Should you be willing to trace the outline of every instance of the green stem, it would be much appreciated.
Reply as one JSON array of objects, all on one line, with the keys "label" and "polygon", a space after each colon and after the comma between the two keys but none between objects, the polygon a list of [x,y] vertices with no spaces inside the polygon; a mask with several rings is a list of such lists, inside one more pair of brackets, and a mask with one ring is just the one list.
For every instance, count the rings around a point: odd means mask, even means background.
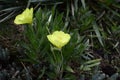
[{"label": "green stem", "polygon": [[49,34],[51,34],[49,29],[47,24],[46,28]]},{"label": "green stem", "polygon": [[54,51],[52,46],[50,44],[51,48],[51,49],[55,62],[57,61]]},{"label": "green stem", "polygon": [[27,8],[29,8],[30,4],[30,1],[32,0],[29,0],[27,4]]},{"label": "green stem", "polygon": [[60,71],[60,78],[59,76],[60,80],[62,80],[63,68],[63,66],[64,62],[63,64],[64,58],[63,57],[62,50],[60,50],[61,58]]},{"label": "green stem", "polygon": [[52,16],[51,14],[46,24],[46,28],[49,34],[51,34],[49,28],[48,27],[50,23]]}]

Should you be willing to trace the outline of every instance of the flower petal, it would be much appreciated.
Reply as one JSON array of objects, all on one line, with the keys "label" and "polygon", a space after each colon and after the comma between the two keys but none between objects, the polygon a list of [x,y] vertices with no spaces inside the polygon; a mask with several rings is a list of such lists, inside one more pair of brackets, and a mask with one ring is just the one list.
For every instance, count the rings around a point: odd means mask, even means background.
[{"label": "flower petal", "polygon": [[19,24],[21,24],[32,23],[33,17],[33,8],[30,9],[26,8],[21,14],[17,15],[14,21],[14,23]]},{"label": "flower petal", "polygon": [[54,33],[50,35],[47,35],[48,40],[55,46],[59,48],[61,48],[66,45],[69,41],[71,37],[70,36],[69,34],[65,33],[62,31],[54,31],[56,32],[52,32]]}]

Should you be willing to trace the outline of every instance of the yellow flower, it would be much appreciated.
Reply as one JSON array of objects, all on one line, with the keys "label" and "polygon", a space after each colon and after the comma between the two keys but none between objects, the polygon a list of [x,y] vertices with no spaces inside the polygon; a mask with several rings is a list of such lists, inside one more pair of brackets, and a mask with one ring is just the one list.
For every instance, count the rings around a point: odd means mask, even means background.
[{"label": "yellow flower", "polygon": [[30,23],[31,24],[33,20],[33,8],[29,9],[30,8],[26,8],[21,14],[17,15],[14,21],[15,24],[23,24]]},{"label": "yellow flower", "polygon": [[60,49],[68,43],[71,37],[69,34],[65,33],[62,31],[54,31],[56,32],[51,33],[53,34],[47,35],[48,40],[55,46],[58,48],[60,48]]}]

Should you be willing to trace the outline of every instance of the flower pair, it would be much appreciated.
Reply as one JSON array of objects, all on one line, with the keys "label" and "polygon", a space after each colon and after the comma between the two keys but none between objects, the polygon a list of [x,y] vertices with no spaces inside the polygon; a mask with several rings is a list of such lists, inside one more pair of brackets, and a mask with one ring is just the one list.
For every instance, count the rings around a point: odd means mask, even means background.
[{"label": "flower pair", "polygon": [[[68,43],[70,39],[71,38],[69,34],[65,33],[62,31],[54,31],[56,32],[51,33],[53,34],[47,35],[48,40],[55,46],[60,49]],[[33,8],[30,9],[26,8],[21,14],[17,15],[14,21],[15,24],[27,24],[25,23],[31,24],[33,20]]]}]

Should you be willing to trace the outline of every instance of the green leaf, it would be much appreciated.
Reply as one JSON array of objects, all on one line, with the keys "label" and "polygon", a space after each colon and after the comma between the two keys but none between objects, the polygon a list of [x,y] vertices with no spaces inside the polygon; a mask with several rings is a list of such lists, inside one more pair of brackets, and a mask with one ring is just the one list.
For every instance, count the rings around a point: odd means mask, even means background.
[{"label": "green leaf", "polygon": [[87,64],[96,63],[101,61],[101,59],[94,59],[96,60],[91,60],[86,62],[85,64]]},{"label": "green leaf", "polygon": [[85,1],[86,0],[81,0],[82,5],[84,9],[86,8]]},{"label": "green leaf", "polygon": [[74,73],[74,71],[69,65],[68,67],[67,65],[66,70],[72,73]]},{"label": "green leaf", "polygon": [[91,70],[92,67],[97,66],[100,64],[100,60],[102,59],[94,59],[96,60],[91,60],[86,62],[82,65],[80,66],[80,70],[88,71]]},{"label": "green leaf", "polygon": [[103,40],[102,42],[102,37],[100,33],[99,29],[96,23],[94,23],[93,26],[93,28],[99,41],[102,46],[104,47]]}]

